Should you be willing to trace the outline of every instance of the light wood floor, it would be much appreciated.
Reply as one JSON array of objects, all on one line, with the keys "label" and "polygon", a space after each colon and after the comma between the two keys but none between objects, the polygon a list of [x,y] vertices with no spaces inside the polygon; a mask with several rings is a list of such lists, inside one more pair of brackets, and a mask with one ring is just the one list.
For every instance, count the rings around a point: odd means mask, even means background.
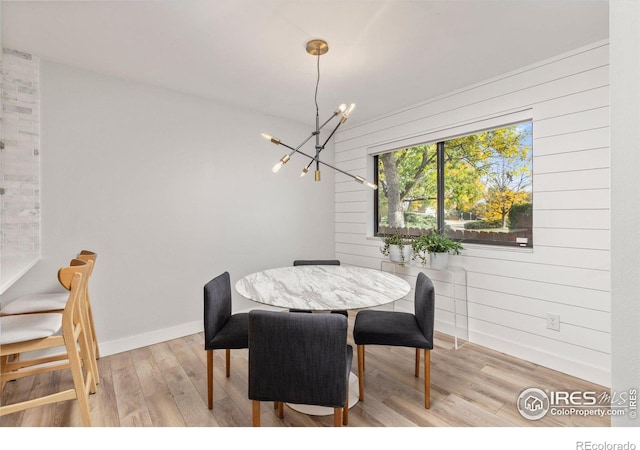
[{"label": "light wood floor", "polygon": [[[552,390],[592,390],[598,392],[609,392],[606,388],[469,343],[456,351],[451,336],[436,334],[436,344],[431,357],[431,409],[423,408],[423,379],[414,377],[414,349],[373,346],[367,346],[365,400],[350,408],[349,427],[526,427],[539,426],[606,427],[610,425],[610,418],[570,416],[556,417],[549,414],[539,421],[529,421],[520,416],[516,407],[516,400],[521,391],[530,387]],[[215,351],[214,390],[214,408],[208,411],[206,400],[206,357],[201,333],[99,359],[100,381],[98,392],[89,398],[94,426],[113,427],[251,427],[251,403],[247,396],[247,350],[232,350],[231,378],[224,377],[224,351]],[[1,417],[0,425],[4,427],[41,427],[82,426],[76,401],[67,401]],[[8,403],[71,385],[70,374],[54,373],[8,383],[1,401]],[[262,403],[262,427],[332,427],[333,416],[309,416],[285,407],[285,419],[277,419],[271,404]],[[357,362],[354,357],[353,372],[357,372]]]}]

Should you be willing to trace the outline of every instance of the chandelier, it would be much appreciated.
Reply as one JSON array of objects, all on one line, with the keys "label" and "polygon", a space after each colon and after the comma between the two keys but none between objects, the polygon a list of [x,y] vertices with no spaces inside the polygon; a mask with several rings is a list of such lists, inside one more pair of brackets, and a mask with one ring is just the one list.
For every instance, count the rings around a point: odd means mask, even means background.
[{"label": "chandelier", "polygon": [[[315,130],[300,144],[295,148],[286,144],[279,139],[262,132],[262,137],[277,145],[282,145],[291,151],[286,154],[273,166],[272,171],[276,173],[288,162],[295,153],[302,155],[310,160],[306,167],[304,167],[301,173],[301,177],[305,176],[309,171],[310,167],[315,163],[315,181],[320,181],[321,177],[320,172],[320,165],[326,166],[351,178],[358,183],[365,185],[373,189],[378,189],[378,186],[366,180],[360,176],[351,174],[320,160],[320,155],[331,138],[342,124],[346,122],[355,107],[353,103],[347,107],[347,105],[342,103],[324,123],[320,126],[319,111],[317,100],[318,87],[320,78],[320,56],[328,52],[329,47],[326,41],[318,39],[310,40],[306,45],[306,50],[310,55],[317,56],[317,79],[315,91],[315,98],[316,113]],[[339,115],[341,116],[338,122],[323,143],[321,143],[320,132],[326,125]],[[313,138],[315,136],[315,155],[308,154],[300,150],[303,145]]]}]

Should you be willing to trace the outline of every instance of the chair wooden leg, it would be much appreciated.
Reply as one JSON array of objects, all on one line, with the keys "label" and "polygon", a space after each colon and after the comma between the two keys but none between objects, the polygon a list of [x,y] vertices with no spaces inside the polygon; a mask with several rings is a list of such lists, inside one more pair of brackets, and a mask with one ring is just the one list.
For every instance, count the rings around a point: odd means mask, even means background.
[{"label": "chair wooden leg", "polygon": [[348,380],[347,381],[347,389],[345,405],[343,409],[343,425],[347,426],[348,425],[349,411],[349,396],[350,392]]},{"label": "chair wooden leg", "polygon": [[[5,371],[5,366],[8,361],[8,355],[4,355],[0,357],[0,374],[4,373]],[[0,396],[1,398],[3,392],[4,386],[7,382],[4,380],[0,380]]]},{"label": "chair wooden leg", "polygon": [[226,349],[226,377],[230,377],[230,361],[231,351],[230,349]]},{"label": "chair wooden leg", "polygon": [[94,321],[91,307],[89,302],[87,309],[89,319],[89,323],[93,349],[96,359],[100,359],[100,352],[95,330],[95,325]]},{"label": "chair wooden leg", "polygon": [[342,425],[342,416],[343,408],[334,408],[334,426],[337,427],[341,427]]},{"label": "chair wooden leg", "polygon": [[92,343],[90,343],[90,337],[85,332],[85,325],[81,324],[81,330],[78,336],[80,357],[85,368],[86,376],[89,386],[89,392],[93,394],[97,392],[98,375],[97,362],[94,355]]},{"label": "chair wooden leg", "polygon": [[417,348],[415,350],[415,377],[419,377],[420,361],[420,350],[421,349]]},{"label": "chair wooden leg", "polygon": [[428,409],[430,408],[430,350],[425,348],[424,353],[424,369],[425,389],[424,387],[425,395],[425,408]]},{"label": "chair wooden leg", "polygon": [[365,354],[364,356],[365,349],[364,345],[357,345],[358,371],[359,393],[359,401],[364,401],[364,374]]},{"label": "chair wooden leg", "polygon": [[93,374],[95,384],[99,384],[99,372],[97,363],[98,355],[97,342],[95,339],[95,333],[92,324],[92,318],[89,311],[85,311],[85,318],[83,326],[83,333],[88,346],[87,352],[88,363]]},{"label": "chair wooden leg", "polygon": [[[83,373],[80,356],[76,346],[76,342],[65,342],[69,361],[69,366],[71,370],[75,391],[76,398],[78,402],[81,415],[84,426],[88,427],[92,426],[91,416],[90,414],[88,398],[88,392],[90,387],[85,380]],[[91,376],[90,371],[86,376]]]},{"label": "chair wooden leg", "polygon": [[364,354],[365,348],[366,347],[362,346],[363,350],[361,351],[363,351],[362,360],[362,368],[364,374],[365,368],[365,356]]},{"label": "chair wooden leg", "polygon": [[280,419],[284,418],[284,402],[276,402],[278,403],[277,414]]},{"label": "chair wooden leg", "polygon": [[211,409],[213,408],[213,350],[207,350],[207,378],[208,400],[208,408]]},{"label": "chair wooden leg", "polygon": [[252,425],[255,427],[260,427],[260,401],[256,400],[252,400]]}]

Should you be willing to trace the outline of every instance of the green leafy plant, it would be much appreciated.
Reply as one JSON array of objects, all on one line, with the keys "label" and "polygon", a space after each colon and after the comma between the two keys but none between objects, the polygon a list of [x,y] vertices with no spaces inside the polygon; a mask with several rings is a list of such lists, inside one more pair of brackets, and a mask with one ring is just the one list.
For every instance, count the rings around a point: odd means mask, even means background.
[{"label": "green leafy plant", "polygon": [[405,256],[404,249],[406,245],[412,247],[414,237],[401,233],[397,228],[392,234],[386,235],[382,237],[383,246],[380,249],[381,253],[386,256],[389,256],[390,251],[390,247],[394,245],[398,247],[400,254],[401,261],[401,265],[405,265]]},{"label": "green leafy plant", "polygon": [[455,254],[459,255],[464,248],[460,242],[449,238],[439,233],[435,232],[433,233],[425,234],[417,237],[412,241],[413,259],[420,259],[423,265],[426,264],[427,259],[430,254],[441,253]]}]

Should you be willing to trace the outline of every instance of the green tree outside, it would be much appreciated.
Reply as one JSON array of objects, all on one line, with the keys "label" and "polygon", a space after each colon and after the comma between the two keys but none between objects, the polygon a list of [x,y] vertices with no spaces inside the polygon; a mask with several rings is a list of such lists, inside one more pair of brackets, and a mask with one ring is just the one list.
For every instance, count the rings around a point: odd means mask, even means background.
[{"label": "green tree outside", "polygon": [[[473,220],[491,224],[498,224],[501,232],[507,231],[509,213],[514,206],[531,202],[531,123],[526,123],[483,132],[444,141],[445,177],[444,198],[445,219],[458,224]],[[379,193],[379,225],[401,228],[424,228],[424,224],[435,225],[435,220],[425,220],[424,216],[436,216],[437,181],[436,152],[437,145],[433,143],[411,147],[380,155],[378,167],[378,178],[381,189]]]}]

